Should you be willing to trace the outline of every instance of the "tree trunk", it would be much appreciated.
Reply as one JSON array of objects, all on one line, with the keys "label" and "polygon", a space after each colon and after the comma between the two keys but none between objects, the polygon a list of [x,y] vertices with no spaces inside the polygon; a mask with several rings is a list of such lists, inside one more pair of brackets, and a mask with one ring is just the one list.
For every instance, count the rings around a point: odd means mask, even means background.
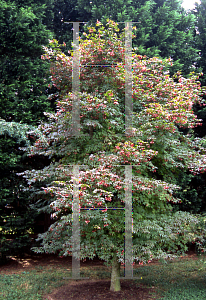
[{"label": "tree trunk", "polygon": [[92,139],[93,136],[93,127],[91,126],[89,126],[89,134]]},{"label": "tree trunk", "polygon": [[112,270],[111,279],[110,290],[115,292],[116,291],[120,291],[121,289],[120,280],[119,276],[120,278],[120,268],[121,264],[122,263],[118,262],[118,259],[116,255],[115,254],[112,262]]}]

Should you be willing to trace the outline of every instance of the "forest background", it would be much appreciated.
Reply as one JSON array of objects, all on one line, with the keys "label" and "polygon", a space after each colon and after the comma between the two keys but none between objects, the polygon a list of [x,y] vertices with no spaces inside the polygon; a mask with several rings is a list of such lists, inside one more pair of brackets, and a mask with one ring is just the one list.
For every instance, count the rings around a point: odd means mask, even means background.
[{"label": "forest background", "polygon": [[[204,72],[200,79],[202,86],[206,86],[206,0],[202,0],[192,11],[185,11],[179,0],[141,1],[122,0],[104,1],[66,0],[4,1],[0,0],[0,141],[0,237],[1,245],[0,256],[3,261],[7,255],[15,254],[21,251],[26,251],[31,245],[31,234],[48,229],[35,227],[40,212],[37,199],[26,188],[27,182],[16,174],[29,169],[41,169],[50,164],[50,160],[39,155],[28,157],[24,151],[19,149],[32,142],[31,136],[27,136],[28,130],[33,131],[41,121],[47,121],[44,111],[51,112],[56,110],[57,90],[51,83],[51,75],[49,71],[49,61],[40,59],[44,53],[43,46],[48,46],[49,40],[54,39],[59,41],[65,54],[72,49],[71,43],[73,39],[72,25],[65,22],[87,22],[87,24],[80,24],[80,38],[83,31],[87,32],[87,26],[95,24],[97,19],[105,25],[107,17],[116,22],[133,21],[137,29],[133,41],[133,48],[137,48],[135,53],[149,57],[173,58],[173,65],[170,69],[171,76],[179,70],[185,78],[192,72]],[[206,188],[206,174],[193,175],[185,172],[175,179],[182,188],[176,195],[183,203],[175,205],[175,209],[185,211],[204,214],[206,210]],[[194,137],[204,137],[206,133],[206,109],[195,105],[194,110],[198,118],[203,120],[203,125],[194,129]],[[120,23],[118,28],[123,29],[125,24]]]}]

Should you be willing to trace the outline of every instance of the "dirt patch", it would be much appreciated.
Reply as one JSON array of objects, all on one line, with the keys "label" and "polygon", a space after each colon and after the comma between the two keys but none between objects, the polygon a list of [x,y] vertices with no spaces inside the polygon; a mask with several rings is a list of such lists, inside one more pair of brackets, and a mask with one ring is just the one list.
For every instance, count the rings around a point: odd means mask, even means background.
[{"label": "dirt patch", "polygon": [[132,280],[122,280],[121,285],[121,292],[112,292],[109,290],[110,286],[110,280],[83,280],[81,281],[72,281],[62,287],[57,289],[51,294],[44,297],[44,299],[51,300],[70,300],[68,299],[77,300],[93,300],[91,299],[100,300],[106,299],[111,300],[117,300],[115,299],[124,300],[136,300],[157,299],[157,292],[154,287],[148,288],[142,286]]},{"label": "dirt patch", "polygon": [[[56,269],[61,268],[67,266],[70,270],[72,266],[72,257],[63,257],[61,258],[55,255],[48,255],[44,254],[42,255],[27,255],[26,254],[24,258],[19,258],[15,256],[10,259],[6,264],[2,265],[0,265],[0,273],[7,274],[11,274],[15,273],[16,274],[26,270],[28,271],[35,268],[36,267],[49,268],[53,267]],[[80,264],[81,267],[100,266],[103,268],[108,269],[103,263],[103,261],[97,258],[95,258],[92,260],[86,259],[86,261],[81,261]],[[183,260],[188,259],[197,260],[198,258],[197,253],[196,255],[194,251],[188,251],[186,256],[178,258],[177,260]],[[157,260],[153,260],[152,262],[147,265],[157,265],[161,263]],[[134,268],[144,267],[144,265],[140,265],[136,264],[135,263]]]},{"label": "dirt patch", "polygon": [[[36,268],[37,267],[41,267],[45,269],[47,268],[51,269],[52,268],[59,269],[67,267],[68,270],[72,270],[72,257],[63,257],[61,258],[56,255],[48,255],[45,254],[41,255],[25,255],[24,258],[20,258],[15,256],[11,257],[9,261],[3,265],[0,265],[0,274],[17,274],[22,272],[23,271],[28,271]],[[80,266],[83,267],[101,266],[101,268],[103,268],[107,269],[107,267],[102,263],[104,262],[98,259],[99,258],[95,258],[92,260],[87,259],[85,262],[81,262]]]}]

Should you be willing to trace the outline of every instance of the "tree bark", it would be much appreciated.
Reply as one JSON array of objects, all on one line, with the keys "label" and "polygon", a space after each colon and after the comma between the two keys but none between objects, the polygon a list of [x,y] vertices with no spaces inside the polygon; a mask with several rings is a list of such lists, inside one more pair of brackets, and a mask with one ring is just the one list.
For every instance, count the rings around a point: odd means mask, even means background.
[{"label": "tree bark", "polygon": [[118,257],[117,259],[116,253],[113,258],[112,265],[112,271],[111,278],[110,291],[119,291],[121,290],[120,277],[119,279],[120,275],[120,268],[121,264],[122,263],[118,262]]},{"label": "tree bark", "polygon": [[89,134],[92,139],[93,136],[93,127],[91,126],[89,126]]}]

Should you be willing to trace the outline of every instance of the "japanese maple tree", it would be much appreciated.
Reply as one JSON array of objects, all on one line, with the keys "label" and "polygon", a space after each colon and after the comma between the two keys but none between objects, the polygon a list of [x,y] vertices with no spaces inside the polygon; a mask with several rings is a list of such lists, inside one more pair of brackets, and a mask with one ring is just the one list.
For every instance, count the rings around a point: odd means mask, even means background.
[{"label": "japanese maple tree", "polygon": [[[175,198],[173,194],[178,187],[175,181],[175,174],[188,170],[195,174],[206,171],[206,158],[203,140],[193,138],[192,129],[201,123],[193,113],[193,104],[198,103],[203,105],[201,96],[204,92],[197,78],[193,73],[189,78],[183,78],[179,72],[174,79],[170,77],[167,70],[172,63],[171,59],[146,58],[132,52],[133,76],[133,126],[131,135],[125,135],[125,59],[124,32],[120,34],[117,24],[108,19],[107,28],[97,21],[96,27],[88,27],[89,33],[84,33],[80,41],[81,64],[80,81],[81,94],[79,98],[81,131],[78,136],[72,135],[72,52],[65,56],[56,40],[50,41],[50,48],[45,48],[45,54],[42,58],[51,60],[51,76],[53,84],[58,90],[57,113],[48,114],[48,122],[40,125],[38,129],[41,134],[36,136],[35,144],[27,149],[29,155],[44,155],[53,158],[52,164],[41,170],[26,171],[22,174],[31,186],[50,178],[50,183],[42,186],[42,191],[49,196],[49,206],[53,210],[55,221],[45,233],[38,235],[43,246],[35,248],[35,252],[59,253],[60,256],[75,255],[72,251],[72,215],[73,193],[73,165],[79,165],[79,178],[80,208],[91,208],[80,212],[80,229],[81,241],[80,245],[81,259],[98,257],[107,263],[112,264],[111,291],[120,291],[120,267],[124,262],[124,252],[125,214],[124,209],[115,210],[107,208],[124,208],[125,196],[125,165],[132,165],[133,235],[133,260],[140,263],[148,262],[156,258],[168,258],[185,251],[187,242],[195,240],[198,235],[194,226],[199,222],[197,216],[184,212],[173,212],[171,204],[182,200]],[[106,65],[92,67],[87,65]],[[204,237],[199,234],[199,240]],[[105,208],[103,210],[93,208]],[[112,64],[112,67],[105,67]]]}]

